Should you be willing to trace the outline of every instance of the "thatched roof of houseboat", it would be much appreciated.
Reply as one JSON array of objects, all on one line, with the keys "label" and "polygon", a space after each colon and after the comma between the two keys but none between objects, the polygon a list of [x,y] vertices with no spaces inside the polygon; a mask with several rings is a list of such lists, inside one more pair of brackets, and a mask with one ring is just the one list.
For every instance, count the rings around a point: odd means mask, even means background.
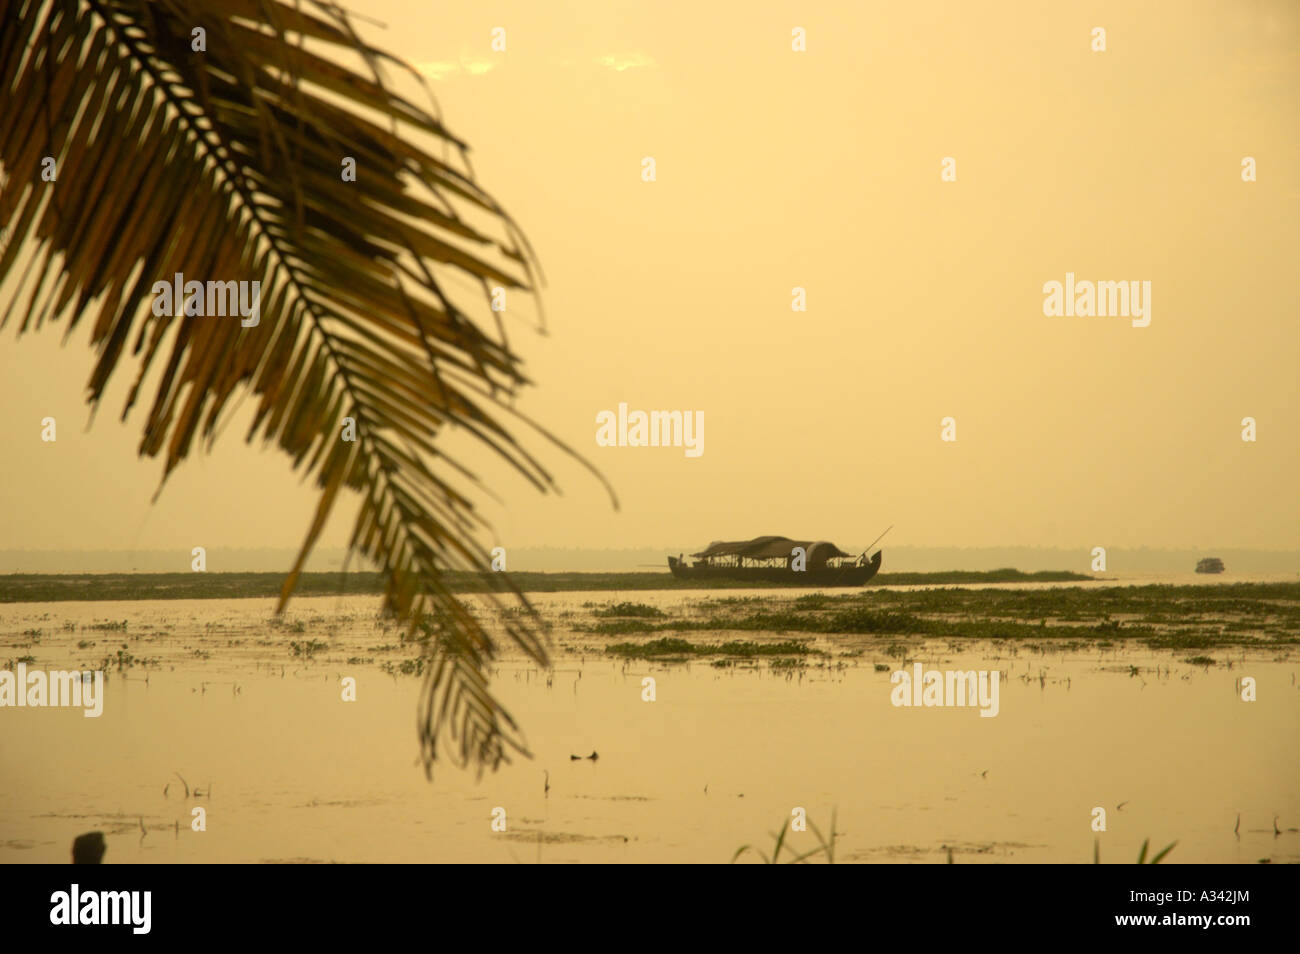
[{"label": "thatched roof of houseboat", "polygon": [[808,555],[811,562],[820,563],[830,559],[848,557],[853,555],[842,551],[832,543],[825,541],[800,541],[781,536],[762,536],[746,541],[724,542],[713,542],[703,551],[693,554],[694,557],[707,559],[725,556],[733,556],[751,559],[789,558],[794,547],[802,547]]}]

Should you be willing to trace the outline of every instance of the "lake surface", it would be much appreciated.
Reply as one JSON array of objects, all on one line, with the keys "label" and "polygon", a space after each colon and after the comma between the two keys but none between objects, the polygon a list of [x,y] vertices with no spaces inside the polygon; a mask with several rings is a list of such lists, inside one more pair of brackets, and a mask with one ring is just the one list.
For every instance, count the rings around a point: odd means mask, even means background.
[{"label": "lake surface", "polygon": [[[745,597],[734,591],[536,594],[531,600],[555,625],[553,671],[506,653],[495,673],[494,689],[527,734],[533,755],[478,778],[447,763],[428,781],[419,765],[415,715],[420,678],[388,674],[379,667],[413,655],[371,597],[297,599],[281,625],[272,624],[272,600],[226,600],[20,604],[0,607],[0,665],[30,654],[29,668],[93,668],[120,649],[137,661],[110,675],[102,717],[87,720],[79,709],[0,708],[0,862],[66,862],[74,836],[97,828],[109,836],[107,862],[726,862],[746,843],[766,852],[797,806],[826,834],[836,813],[836,861],[944,863],[1005,862],[1090,862],[1097,836],[1102,862],[1133,862],[1145,838],[1157,848],[1178,841],[1167,862],[1300,861],[1300,665],[1275,650],[1215,650],[1216,666],[1194,665],[1181,655],[1130,645],[1045,654],[1014,645],[911,641],[907,659],[935,669],[1001,670],[999,715],[983,719],[971,708],[903,708],[890,705],[890,672],[904,664],[867,637],[819,637],[829,658],[789,669],[763,661],[664,663],[609,658],[604,639],[571,628],[591,607],[629,598],[677,613],[706,599]],[[1259,701],[1240,701],[1238,679],[1254,677]],[[328,644],[308,659],[293,655],[290,642]],[[810,830],[787,836],[800,852],[817,846]],[[343,676],[357,679],[357,702],[340,700]],[[195,806],[206,809],[206,832],[190,830]],[[641,701],[645,676],[656,679],[656,702]],[[1093,833],[1092,812],[1105,808],[1107,832]],[[491,830],[496,808],[505,809],[506,832]],[[126,620],[125,632],[90,629]]]}]

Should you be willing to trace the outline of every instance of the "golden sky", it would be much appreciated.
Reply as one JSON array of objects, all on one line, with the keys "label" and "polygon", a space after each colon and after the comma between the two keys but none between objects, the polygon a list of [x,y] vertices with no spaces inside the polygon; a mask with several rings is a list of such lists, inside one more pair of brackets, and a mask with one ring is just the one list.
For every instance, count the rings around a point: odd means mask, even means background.
[{"label": "golden sky", "polygon": [[[769,533],[864,543],[892,523],[894,545],[1296,547],[1299,536],[1300,397],[1297,262],[1300,227],[1300,5],[1291,2],[999,3],[745,3],[478,2],[438,4],[366,0],[367,38],[422,67],[450,129],[472,145],[475,173],[523,226],[545,269],[546,337],[516,319],[511,335],[537,385],[519,405],[600,467],[620,495],[619,512],[585,471],[533,441],[561,481],[564,497],[542,497],[477,450],[465,451],[509,504],[485,509],[505,546],[664,546]],[[91,430],[83,396],[92,361],[84,325],[65,346],[58,325],[19,339],[12,324],[0,335],[1,549],[296,546],[316,500],[278,452],[243,444],[251,401],[235,413],[213,455],[185,463],[151,506],[162,466],[134,456],[147,404],[124,425],[117,420],[131,375],[121,370]],[[632,409],[703,411],[704,454],[692,459],[679,448],[597,447],[596,415],[625,401]],[[1151,325],[1138,329],[1126,318],[1044,317],[1044,284],[1076,280],[1151,282]],[[321,544],[345,544],[353,508],[342,506]],[[58,442],[40,442],[42,417],[57,417]],[[1255,157],[1258,181],[1242,182],[1242,157]],[[957,441],[940,441],[941,419],[956,419]],[[793,287],[806,288],[807,312],[791,311]],[[1258,441],[1240,439],[1245,416],[1257,419]],[[791,51],[792,28],[806,29],[806,52]],[[943,157],[956,159],[956,182],[941,181]],[[655,158],[657,181],[642,181],[642,158]],[[506,28],[506,52],[490,50],[496,26]],[[1093,27],[1106,29],[1106,51],[1091,50]]]}]

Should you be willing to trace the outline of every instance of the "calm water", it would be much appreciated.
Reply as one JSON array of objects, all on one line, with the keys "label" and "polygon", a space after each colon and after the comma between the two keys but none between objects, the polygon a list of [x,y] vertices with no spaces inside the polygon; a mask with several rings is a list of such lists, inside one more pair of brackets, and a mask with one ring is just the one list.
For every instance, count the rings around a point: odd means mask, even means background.
[{"label": "calm water", "polygon": [[[299,599],[288,617],[302,632],[269,626],[273,602],[257,600],[28,604],[0,607],[0,662],[30,654],[39,668],[88,668],[119,649],[160,663],[111,676],[102,718],[86,720],[78,710],[0,708],[0,862],[65,862],[73,836],[97,828],[109,836],[108,862],[381,861],[549,862],[725,862],[746,842],[765,849],[797,805],[824,831],[837,811],[837,861],[942,863],[950,846],[956,862],[1091,861],[1093,806],[1108,810],[1101,860],[1132,862],[1146,837],[1159,846],[1178,840],[1169,862],[1300,861],[1300,798],[1300,692],[1297,661],[1238,650],[1213,652],[1217,667],[1190,666],[1181,655],[1130,649],[1040,655],[1025,648],[913,643],[910,658],[940,669],[999,669],[1004,673],[998,718],[980,718],[976,709],[895,709],[880,641],[848,636],[818,643],[836,655],[831,666],[787,673],[760,663],[727,667],[611,661],[591,637],[566,629],[566,621],[588,618],[583,605],[629,598],[678,611],[697,605],[702,593],[542,594],[534,602],[556,624],[554,670],[548,673],[509,655],[497,669],[495,689],[527,733],[534,754],[481,779],[445,764],[429,783],[418,766],[415,719],[419,678],[388,675],[377,664],[409,654],[375,617],[377,598]],[[329,643],[311,661],[290,657],[290,640]],[[1244,674],[1257,679],[1259,702],[1239,702],[1235,681]],[[338,680],[348,674],[358,680],[358,702],[342,703]],[[128,621],[127,633],[82,629],[106,620]],[[657,702],[640,700],[645,675],[657,679]],[[206,808],[207,831],[189,829],[194,806]],[[496,807],[505,808],[507,831],[490,830]],[[815,846],[811,832],[789,836],[801,850]],[[206,794],[188,799],[178,774]]]}]

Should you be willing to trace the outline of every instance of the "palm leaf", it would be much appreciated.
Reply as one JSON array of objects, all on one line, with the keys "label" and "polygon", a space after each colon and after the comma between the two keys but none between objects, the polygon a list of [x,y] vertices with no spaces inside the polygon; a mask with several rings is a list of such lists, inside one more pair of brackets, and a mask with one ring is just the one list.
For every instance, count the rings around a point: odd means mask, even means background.
[{"label": "palm leaf", "polygon": [[1169,844],[1162,850],[1151,860],[1150,864],[1158,864],[1176,847],[1177,841]]},{"label": "palm leaf", "polygon": [[[350,544],[386,572],[385,609],[436,636],[425,643],[433,657],[422,696],[419,742],[428,773],[449,739],[454,760],[481,770],[526,749],[520,729],[487,689],[495,639],[448,587],[449,571],[490,571],[480,537],[490,532],[470,496],[488,493],[476,475],[440,452],[438,437],[451,427],[471,433],[543,492],[556,489],[551,474],[514,436],[520,420],[509,405],[527,379],[484,295],[450,292],[452,285],[534,291],[535,258],[511,219],[473,177],[464,146],[434,113],[397,94],[384,73],[393,67],[422,83],[412,69],[360,39],[343,9],[332,2],[255,0],[0,0],[0,169],[1,278],[17,288],[0,322],[17,319],[21,332],[66,317],[69,331],[88,318],[96,357],[87,399],[96,408],[112,375],[123,365],[136,365],[123,419],[146,392],[146,375],[157,375],[138,452],[163,458],[163,482],[200,440],[210,448],[237,397],[256,401],[248,438],[276,444],[321,490],[319,505],[281,595],[281,611],[343,488],[361,496]],[[238,318],[153,314],[152,285],[178,273],[193,281],[261,281],[261,321],[245,328]],[[530,611],[505,622],[506,637],[541,665],[547,661],[540,620],[503,574],[493,574],[492,605],[516,598]],[[42,181],[42,157],[56,158],[57,181]],[[356,159],[357,181],[341,179],[343,157]],[[355,420],[356,442],[340,440],[344,418]],[[192,50],[192,33],[206,32],[206,51]]]}]

